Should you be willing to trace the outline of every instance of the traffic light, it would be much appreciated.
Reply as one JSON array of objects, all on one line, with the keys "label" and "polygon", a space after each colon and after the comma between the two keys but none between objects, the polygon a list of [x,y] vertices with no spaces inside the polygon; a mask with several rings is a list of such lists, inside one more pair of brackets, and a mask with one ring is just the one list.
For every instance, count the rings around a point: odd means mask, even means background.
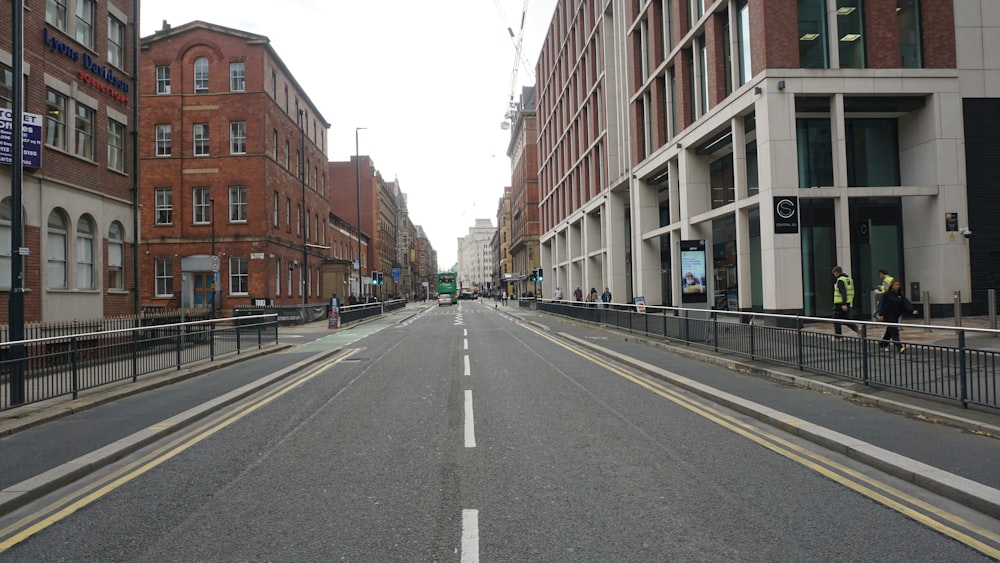
[{"label": "traffic light", "polygon": [[384,273],[380,271],[379,273],[378,271],[378,285],[384,285]]},{"label": "traffic light", "polygon": [[372,271],[371,276],[371,283],[374,287],[374,285],[379,285],[379,278],[380,272],[376,271]]},{"label": "traffic light", "polygon": [[536,279],[538,282],[542,282],[544,278],[543,277],[543,271],[542,267],[537,269]]},{"label": "traffic light", "polygon": [[529,277],[529,281],[532,282],[537,282],[537,270],[533,269]]}]

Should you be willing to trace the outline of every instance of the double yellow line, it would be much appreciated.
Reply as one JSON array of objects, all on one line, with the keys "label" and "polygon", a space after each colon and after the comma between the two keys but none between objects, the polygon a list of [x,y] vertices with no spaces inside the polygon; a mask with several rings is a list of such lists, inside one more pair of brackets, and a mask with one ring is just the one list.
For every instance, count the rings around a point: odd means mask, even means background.
[{"label": "double yellow line", "polygon": [[1000,559],[1000,534],[980,527],[965,519],[897,489],[889,484],[859,472],[830,458],[792,443],[780,435],[759,428],[708,404],[697,401],[662,382],[626,369],[591,351],[567,344],[562,340],[524,324],[528,329],[569,351],[595,364],[733,432],[869,498],[994,559]]},{"label": "double yellow line", "polygon": [[325,361],[281,382],[264,397],[244,402],[220,418],[194,428],[136,460],[89,484],[14,523],[0,531],[0,553],[5,551],[103,497],[109,493],[160,465],[266,405],[274,401],[312,379],[330,367],[346,359],[357,352],[357,347],[343,350]]}]

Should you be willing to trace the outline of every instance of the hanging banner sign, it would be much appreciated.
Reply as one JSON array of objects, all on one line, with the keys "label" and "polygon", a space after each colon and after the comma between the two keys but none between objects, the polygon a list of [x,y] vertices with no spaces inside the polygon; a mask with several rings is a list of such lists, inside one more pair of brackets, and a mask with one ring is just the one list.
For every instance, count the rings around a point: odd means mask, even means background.
[{"label": "hanging banner sign", "polygon": [[[36,114],[22,113],[22,162],[24,167],[35,168],[41,168],[42,142],[42,131],[43,117]],[[12,165],[13,140],[12,136],[13,124],[13,112],[8,109],[0,108],[0,164]]]}]

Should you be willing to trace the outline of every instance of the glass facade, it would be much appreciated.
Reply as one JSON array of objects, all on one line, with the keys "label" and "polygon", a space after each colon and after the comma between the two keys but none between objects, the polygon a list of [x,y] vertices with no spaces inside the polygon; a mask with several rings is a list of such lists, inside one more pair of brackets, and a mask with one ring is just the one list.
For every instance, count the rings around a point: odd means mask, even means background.
[{"label": "glass facade", "polygon": [[865,44],[863,14],[863,0],[837,0],[837,27],[840,63],[840,68],[865,68]]},{"label": "glass facade", "polygon": [[827,42],[825,0],[797,0],[798,12],[799,64],[800,68],[829,68]]},{"label": "glass facade", "polygon": [[799,183],[799,188],[810,188],[827,186],[833,186],[833,152],[832,147],[831,124],[829,118],[798,118],[796,122],[797,148]]},{"label": "glass facade", "polygon": [[922,68],[923,64],[921,38],[920,0],[897,0],[897,17],[900,57],[900,67],[905,68]]},{"label": "glass facade", "polygon": [[898,147],[897,120],[891,118],[863,119],[845,119],[848,186],[856,187],[900,186],[899,152]]}]

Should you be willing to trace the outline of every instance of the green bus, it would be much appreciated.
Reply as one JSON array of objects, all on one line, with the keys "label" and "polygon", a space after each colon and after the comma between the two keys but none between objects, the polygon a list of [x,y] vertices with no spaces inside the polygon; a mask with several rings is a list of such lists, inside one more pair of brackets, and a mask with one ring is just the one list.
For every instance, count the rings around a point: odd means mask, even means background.
[{"label": "green bus", "polygon": [[442,301],[447,301],[447,304],[456,304],[458,300],[458,291],[456,279],[456,274],[453,272],[443,272],[437,274],[437,285],[438,305],[446,304]]}]

